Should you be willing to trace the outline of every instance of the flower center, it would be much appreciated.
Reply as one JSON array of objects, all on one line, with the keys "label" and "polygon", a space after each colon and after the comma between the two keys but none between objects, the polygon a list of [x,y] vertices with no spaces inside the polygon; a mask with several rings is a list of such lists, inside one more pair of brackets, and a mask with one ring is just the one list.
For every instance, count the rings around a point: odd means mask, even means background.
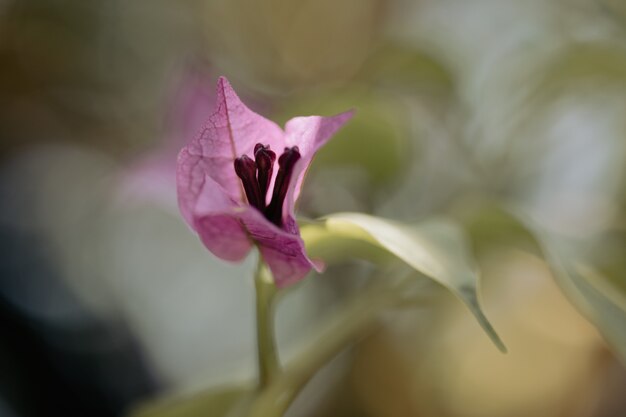
[{"label": "flower center", "polygon": [[273,172],[273,167],[277,155],[270,149],[269,145],[264,145],[257,143],[254,149],[254,160],[245,155],[235,159],[234,164],[235,172],[242,182],[249,204],[261,211],[268,220],[280,227],[282,223],[282,209],[295,164],[301,158],[298,147],[285,148],[283,153],[278,159],[278,170],[272,192],[270,203],[266,205],[266,198]]}]

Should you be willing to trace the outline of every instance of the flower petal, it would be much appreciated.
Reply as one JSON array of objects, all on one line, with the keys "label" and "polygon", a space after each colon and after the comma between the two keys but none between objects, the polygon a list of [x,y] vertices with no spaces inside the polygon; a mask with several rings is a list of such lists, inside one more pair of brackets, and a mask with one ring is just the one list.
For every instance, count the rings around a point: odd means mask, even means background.
[{"label": "flower petal", "polygon": [[[226,79],[222,77],[218,80],[216,110],[210,117],[200,135],[186,146],[179,154],[177,174],[178,198],[180,209],[185,219],[199,235],[205,246],[218,257],[232,261],[241,260],[251,249],[253,242],[258,245],[261,255],[271,270],[277,286],[282,287],[301,280],[311,269],[322,270],[324,265],[312,261],[307,256],[294,215],[294,204],[299,194],[304,175],[316,151],[353,115],[351,111],[332,117],[311,116],[294,118],[287,123],[285,132],[272,122],[249,110],[239,99]],[[283,147],[298,146],[301,158],[294,167],[283,208],[283,220],[282,229],[271,222],[259,210],[247,204],[241,183],[235,172],[234,160],[242,155],[252,156],[256,143],[268,145],[279,154]],[[274,169],[272,188],[277,173]]]},{"label": "flower petal", "polygon": [[252,247],[252,243],[239,222],[232,215],[224,214],[212,214],[195,219],[194,226],[204,246],[216,256],[225,260],[235,262],[243,260]]},{"label": "flower petal", "polygon": [[178,156],[176,173],[177,193],[178,203],[181,213],[188,224],[193,228],[194,218],[193,211],[201,191],[204,186],[207,171],[206,162],[200,155],[190,154],[186,147],[180,151]]},{"label": "flower petal", "polygon": [[[201,189],[198,185],[206,175],[219,184],[233,200],[243,203],[245,199],[241,185],[233,167],[234,159],[244,154],[252,155],[255,143],[261,143],[280,150],[284,145],[283,133],[279,126],[273,122],[253,112],[242,103],[225,77],[220,77],[217,84],[215,111],[209,118],[200,134],[183,149],[180,156],[186,155],[182,161],[179,157],[179,164],[184,163],[188,165],[184,170],[179,169],[178,181],[179,195],[183,194],[181,209],[189,223],[189,210],[195,203]],[[186,174],[189,178],[180,178]]]},{"label": "flower petal", "polygon": [[277,287],[285,287],[301,280],[313,269],[319,272],[323,271],[323,263],[310,260],[306,254],[304,244],[298,233],[292,234],[280,229],[270,222],[257,210],[249,206],[237,215],[252,239],[257,242],[262,256],[272,272]]},{"label": "flower petal", "polygon": [[[353,110],[329,117],[318,116],[298,117],[289,120],[286,124],[285,129],[285,146],[298,146],[301,154],[301,158],[295,166],[284,207],[284,223],[287,230],[293,229],[296,224],[294,213],[294,206],[299,196],[302,184],[307,170],[315,154],[354,114]],[[297,227],[295,233],[297,233]]]},{"label": "flower petal", "polygon": [[[245,257],[252,247],[252,243],[248,234],[235,214],[243,209],[224,191],[222,186],[210,177],[205,176],[200,187],[199,195],[190,211],[188,222],[197,233],[204,244],[211,252],[220,258],[230,261],[240,261]],[[196,159],[199,165],[206,162],[201,159]],[[179,167],[186,165],[181,163]],[[191,156],[192,162],[195,157]]]},{"label": "flower petal", "polygon": [[252,242],[256,242],[263,257],[271,271],[277,286],[283,287],[301,280],[313,268],[321,272],[324,264],[311,261],[306,255],[305,248],[295,220],[290,230],[282,230],[265,218],[261,212],[250,206],[240,206],[227,195],[219,184],[210,177],[206,177],[192,212],[192,225],[204,244],[214,255],[229,261],[238,261],[244,258],[252,247]]}]

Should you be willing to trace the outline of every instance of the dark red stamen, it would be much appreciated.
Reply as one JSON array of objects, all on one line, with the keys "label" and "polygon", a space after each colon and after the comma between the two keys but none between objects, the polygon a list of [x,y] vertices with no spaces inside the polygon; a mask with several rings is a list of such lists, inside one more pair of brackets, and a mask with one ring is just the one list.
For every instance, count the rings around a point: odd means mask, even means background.
[{"label": "dark red stamen", "polygon": [[276,154],[270,150],[269,145],[264,146],[260,143],[255,145],[254,152],[257,169],[258,169],[257,174],[258,181],[262,206],[262,210],[265,210],[266,197],[273,170],[273,165],[276,158]]},{"label": "dark red stamen", "polygon": [[234,160],[234,165],[237,176],[241,179],[249,204],[261,211],[268,220],[281,228],[282,222],[282,210],[295,164],[301,157],[297,146],[286,148],[278,160],[279,169],[276,176],[270,203],[266,206],[266,198],[273,171],[273,166],[277,155],[271,150],[269,146],[256,143],[254,150],[255,161],[246,155],[244,155]]},{"label": "dark red stamen", "polygon": [[284,152],[278,159],[279,168],[275,182],[271,201],[265,211],[265,217],[278,226],[281,226],[282,222],[282,211],[283,205],[295,164],[300,158],[299,148],[295,146],[291,148],[285,148]]},{"label": "dark red stamen", "polygon": [[235,159],[234,164],[235,172],[242,182],[246,196],[250,205],[251,205],[262,211],[265,209],[265,202],[261,198],[261,193],[256,176],[257,167],[255,161],[245,155]]}]

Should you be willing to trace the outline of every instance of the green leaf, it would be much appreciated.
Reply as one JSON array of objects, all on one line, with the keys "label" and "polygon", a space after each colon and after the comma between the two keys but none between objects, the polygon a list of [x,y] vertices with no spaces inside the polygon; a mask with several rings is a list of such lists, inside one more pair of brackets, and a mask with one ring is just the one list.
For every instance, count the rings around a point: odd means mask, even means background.
[{"label": "green leaf", "polygon": [[626,296],[600,271],[589,262],[585,260],[580,249],[576,243],[570,240],[541,230],[532,224],[530,227],[543,248],[547,260],[553,268],[558,283],[573,304],[596,326],[607,342],[624,363],[626,363]]},{"label": "green leaf", "polygon": [[185,396],[181,396],[156,400],[139,406],[129,413],[129,417],[195,417],[199,416],[210,417],[220,417],[224,416],[241,401],[244,401],[251,392],[251,389],[243,387],[230,387],[228,388],[218,389]]},{"label": "green leaf", "polygon": [[456,224],[447,219],[436,219],[414,224],[405,224],[386,219],[358,213],[339,213],[323,218],[320,222],[303,224],[301,230],[309,255],[313,257],[319,257],[328,262],[338,261],[356,256],[376,262],[385,262],[395,258],[401,260],[417,271],[444,286],[464,302],[493,342],[501,351],[506,352],[505,346],[484,314],[480,306],[477,293],[478,275],[472,262],[464,234]]}]

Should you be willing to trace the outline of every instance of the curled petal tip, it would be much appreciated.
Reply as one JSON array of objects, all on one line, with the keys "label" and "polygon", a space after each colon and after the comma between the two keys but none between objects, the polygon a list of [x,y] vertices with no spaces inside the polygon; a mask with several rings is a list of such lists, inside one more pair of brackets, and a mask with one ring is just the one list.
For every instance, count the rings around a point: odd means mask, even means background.
[{"label": "curled petal tip", "polygon": [[230,83],[228,79],[224,76],[219,76],[218,79],[217,84],[220,86],[226,85],[230,86]]},{"label": "curled petal tip", "polygon": [[349,109],[349,110],[339,114],[347,115],[346,116],[347,120],[348,119],[352,117],[353,117],[357,110],[355,109]]},{"label": "curled petal tip", "polygon": [[338,119],[343,123],[347,122],[348,121],[355,115],[356,111],[356,109],[350,109],[350,110],[340,113],[334,116],[332,116],[333,118]]},{"label": "curled petal tip", "polygon": [[321,260],[317,259],[312,259],[311,262],[315,271],[319,273],[323,273],[325,271],[326,267],[325,263]]}]

